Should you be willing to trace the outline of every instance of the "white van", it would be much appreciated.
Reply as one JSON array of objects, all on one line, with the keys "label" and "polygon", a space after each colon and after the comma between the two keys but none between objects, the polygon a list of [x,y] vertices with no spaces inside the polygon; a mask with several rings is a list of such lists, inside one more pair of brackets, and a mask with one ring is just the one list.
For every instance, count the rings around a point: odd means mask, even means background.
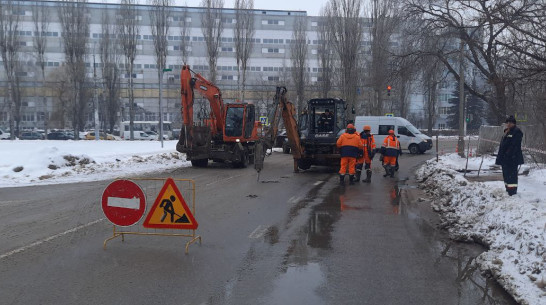
[{"label": "white van", "polygon": [[355,119],[355,129],[360,133],[365,125],[371,125],[371,132],[374,136],[377,147],[380,147],[391,129],[395,131],[395,135],[399,138],[400,144],[402,149],[407,150],[412,154],[423,153],[432,148],[432,139],[426,135],[423,134],[408,121],[406,119],[399,117],[371,116],[357,116]]}]

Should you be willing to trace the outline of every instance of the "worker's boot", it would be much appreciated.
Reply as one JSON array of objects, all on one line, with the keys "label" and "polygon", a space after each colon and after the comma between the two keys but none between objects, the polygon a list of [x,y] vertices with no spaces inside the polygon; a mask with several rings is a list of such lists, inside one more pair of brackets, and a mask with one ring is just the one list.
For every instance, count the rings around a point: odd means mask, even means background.
[{"label": "worker's boot", "polygon": [[354,175],[350,175],[350,180],[349,184],[352,185],[354,185],[355,176]]},{"label": "worker's boot", "polygon": [[369,183],[371,182],[372,172],[371,170],[367,170],[366,173],[367,176],[365,180],[363,180],[364,182]]},{"label": "worker's boot", "polygon": [[356,169],[356,175],[355,173],[356,181],[360,181],[361,173],[362,173],[361,169]]},{"label": "worker's boot", "polygon": [[340,185],[344,186],[342,185],[344,185],[344,181],[345,175],[340,175],[342,174],[339,175],[340,181]]},{"label": "worker's boot", "polygon": [[393,178],[394,178],[395,170],[395,168],[391,166],[390,169],[390,177]]},{"label": "worker's boot", "polygon": [[384,165],[385,171],[385,175],[384,173],[383,177],[386,177],[390,175],[390,165]]}]

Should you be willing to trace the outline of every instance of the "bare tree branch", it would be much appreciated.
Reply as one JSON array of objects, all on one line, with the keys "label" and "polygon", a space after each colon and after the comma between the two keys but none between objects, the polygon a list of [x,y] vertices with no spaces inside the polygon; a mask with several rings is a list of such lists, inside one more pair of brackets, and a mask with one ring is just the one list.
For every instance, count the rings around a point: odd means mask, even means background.
[{"label": "bare tree branch", "polygon": [[298,113],[301,113],[305,102],[305,89],[308,79],[307,67],[308,57],[307,30],[307,17],[297,16],[294,23],[291,46],[290,44],[292,66],[291,68],[292,76],[296,90],[296,94],[297,98],[296,102]]},{"label": "bare tree branch", "polygon": [[86,67],[85,60],[87,53],[87,44],[89,37],[90,23],[86,0],[79,0],[77,1],[62,1],[59,5],[59,18],[61,22],[63,44],[65,56],[65,60],[73,87],[73,105],[72,122],[74,130],[75,139],[79,139],[78,132],[83,130],[85,122],[85,112],[87,102],[85,98]]},{"label": "bare tree branch", "polygon": [[[45,53],[47,46],[47,34],[49,27],[49,16],[47,11],[47,7],[42,1],[32,7],[33,12],[32,16],[35,34],[33,38],[33,45],[36,58],[36,63],[40,66],[42,79],[42,90],[45,90],[45,70],[46,62]],[[47,98],[44,91],[43,93],[44,117],[45,136],[47,140],[48,128],[48,123],[49,115],[47,105]]]},{"label": "bare tree branch", "polygon": [[117,30],[118,36],[125,58],[125,67],[127,72],[129,97],[129,120],[130,140],[134,140],[134,125],[135,113],[134,90],[134,63],[137,53],[137,39],[140,33],[139,20],[136,9],[136,0],[121,0],[121,4],[119,9],[117,21]]},{"label": "bare tree branch", "polygon": [[253,38],[255,33],[254,22],[254,15],[253,11],[254,5],[254,0],[235,0],[236,23],[234,37],[236,58],[238,69],[238,80],[239,98],[244,101],[244,96],[246,81],[246,74],[251,53],[253,49],[254,42]]},{"label": "bare tree branch", "polygon": [[203,36],[206,44],[207,53],[209,65],[209,77],[211,81],[215,82],[217,73],[217,62],[221,40],[221,36],[223,32],[222,14],[222,10],[224,6],[224,0],[202,0],[201,5],[204,9],[204,12],[201,18]]},{"label": "bare tree branch", "polygon": [[19,84],[20,80],[17,74],[20,68],[20,39],[18,35],[19,23],[20,25],[19,11],[20,7],[18,1],[5,1],[0,3],[0,51],[8,83],[8,99],[9,97],[8,107],[10,114],[9,124],[11,133],[11,139],[14,139],[19,133],[19,126],[21,118],[21,94]]}]

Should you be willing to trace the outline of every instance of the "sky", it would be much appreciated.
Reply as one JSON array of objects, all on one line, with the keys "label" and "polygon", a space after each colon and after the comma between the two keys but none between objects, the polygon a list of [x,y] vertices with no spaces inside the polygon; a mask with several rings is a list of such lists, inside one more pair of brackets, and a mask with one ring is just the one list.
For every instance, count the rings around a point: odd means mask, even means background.
[{"label": "sky", "polygon": [[[255,9],[282,10],[300,10],[307,11],[308,15],[313,16],[318,16],[321,8],[328,0],[258,0],[254,0],[254,5]],[[175,5],[179,6],[186,5],[195,7],[200,5],[201,0],[173,0]],[[91,2],[119,3],[119,0],[87,0]],[[224,0],[225,2],[224,7],[229,8],[233,8],[234,0]],[[137,0],[143,4],[147,2],[146,0]]]}]

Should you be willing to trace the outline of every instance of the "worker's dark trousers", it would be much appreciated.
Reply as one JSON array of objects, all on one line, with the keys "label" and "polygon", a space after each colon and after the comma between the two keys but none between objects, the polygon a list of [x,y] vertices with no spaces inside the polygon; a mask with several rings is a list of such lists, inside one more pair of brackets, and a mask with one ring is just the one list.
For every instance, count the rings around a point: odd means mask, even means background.
[{"label": "worker's dark trousers", "polygon": [[514,195],[517,193],[518,183],[518,165],[515,163],[504,163],[502,166],[503,178],[505,185],[507,191],[510,196]]}]

